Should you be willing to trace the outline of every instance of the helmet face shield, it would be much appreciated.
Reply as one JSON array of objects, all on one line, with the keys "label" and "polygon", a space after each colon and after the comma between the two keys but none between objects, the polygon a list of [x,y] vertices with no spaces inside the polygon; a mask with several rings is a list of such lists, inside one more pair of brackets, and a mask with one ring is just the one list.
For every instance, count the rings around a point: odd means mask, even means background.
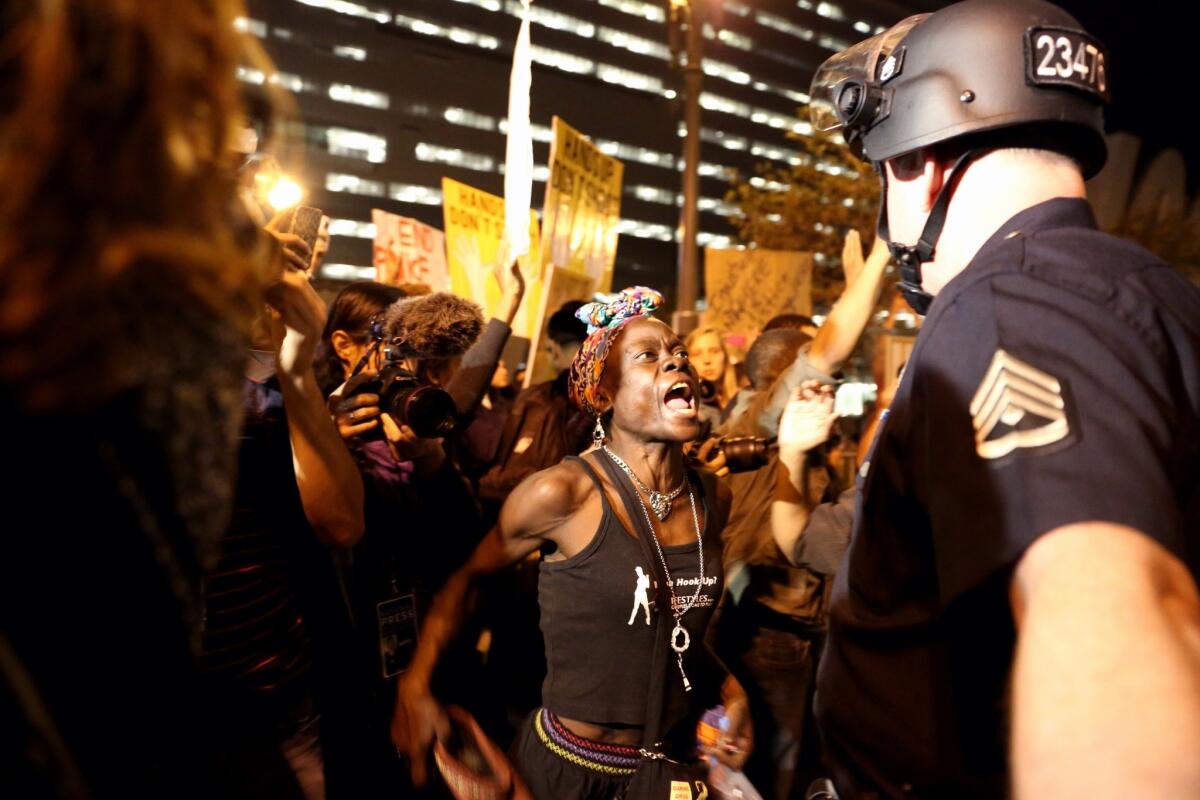
[{"label": "helmet face shield", "polygon": [[823,63],[814,76],[810,91],[810,118],[815,129],[822,132],[845,130],[847,142],[855,139],[872,126],[882,98],[880,86],[889,76],[878,76],[879,67],[911,30],[932,15],[927,13],[908,17],[887,30],[863,41],[833,56]]}]

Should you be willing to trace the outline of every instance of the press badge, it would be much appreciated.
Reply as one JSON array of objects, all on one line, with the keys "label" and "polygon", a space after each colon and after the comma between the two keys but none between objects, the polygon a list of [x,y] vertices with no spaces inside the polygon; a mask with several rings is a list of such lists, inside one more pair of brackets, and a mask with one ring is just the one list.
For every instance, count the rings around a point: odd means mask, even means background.
[{"label": "press badge", "polygon": [[383,678],[388,678],[401,674],[408,666],[416,648],[418,631],[415,595],[410,593],[393,598],[377,604],[377,613],[380,653]]},{"label": "press badge", "polygon": [[1027,83],[1034,85],[1067,86],[1093,94],[1107,102],[1110,96],[1106,72],[1106,53],[1099,40],[1081,31],[1049,26],[1034,26],[1026,31],[1025,51]]}]

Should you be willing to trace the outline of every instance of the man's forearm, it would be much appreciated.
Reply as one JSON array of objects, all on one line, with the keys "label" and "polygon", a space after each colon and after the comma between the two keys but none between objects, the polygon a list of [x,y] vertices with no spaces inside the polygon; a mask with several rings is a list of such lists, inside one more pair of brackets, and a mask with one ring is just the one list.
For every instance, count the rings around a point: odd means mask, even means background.
[{"label": "man's forearm", "polygon": [[295,476],[305,515],[317,536],[326,543],[338,546],[352,546],[361,538],[364,528],[363,502],[364,494],[360,472],[330,418],[311,367],[292,375],[278,374],[287,415]]},{"label": "man's forearm", "polygon": [[780,550],[789,561],[793,560],[797,544],[810,518],[812,508],[803,489],[803,473],[806,454],[785,454],[781,451],[775,494],[770,505],[770,521],[773,537]]},{"label": "man's forearm", "polygon": [[1194,585],[1183,566],[1136,531],[1102,522],[1060,528],[1033,545],[1017,570],[1012,590],[1019,637],[1013,682],[1013,767],[1015,796],[1019,798],[1183,798],[1200,797],[1200,626]]},{"label": "man's forearm", "polygon": [[808,351],[808,360],[820,371],[830,373],[835,372],[853,351],[869,322],[880,292],[883,278],[888,262],[886,252],[873,251],[857,279],[844,290],[818,331]]}]

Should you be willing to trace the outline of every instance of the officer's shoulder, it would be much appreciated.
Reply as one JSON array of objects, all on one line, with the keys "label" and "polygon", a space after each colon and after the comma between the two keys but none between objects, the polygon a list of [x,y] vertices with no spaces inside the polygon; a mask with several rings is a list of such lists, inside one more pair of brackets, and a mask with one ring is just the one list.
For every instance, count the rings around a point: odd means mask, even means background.
[{"label": "officer's shoulder", "polygon": [[1160,334],[1163,317],[1172,317],[1190,328],[1200,317],[1200,290],[1188,282],[1179,272],[1140,245],[1089,227],[1065,227],[1032,232],[1024,237],[1020,269],[998,272],[985,284],[995,303],[1009,313],[1045,315],[1048,309],[1063,316],[1086,316],[1095,324],[1120,326],[1154,339]]}]

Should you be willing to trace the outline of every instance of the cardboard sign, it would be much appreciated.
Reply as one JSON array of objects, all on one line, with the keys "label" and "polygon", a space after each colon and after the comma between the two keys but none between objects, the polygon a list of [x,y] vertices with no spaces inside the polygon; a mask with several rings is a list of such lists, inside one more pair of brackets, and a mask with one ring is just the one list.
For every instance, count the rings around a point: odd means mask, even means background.
[{"label": "cardboard sign", "polygon": [[553,137],[549,160],[549,173],[543,210],[542,261],[547,271],[553,266],[588,275],[597,291],[610,292],[618,237],[623,166],[620,161],[604,153],[586,137],[555,116],[552,122]]},{"label": "cardboard sign", "polygon": [[744,337],[746,341],[752,340],[772,317],[782,313],[811,314],[811,295],[812,257],[810,253],[756,249],[705,249],[706,296],[709,304],[704,322],[724,331],[727,336]]},{"label": "cardboard sign", "polygon": [[449,287],[444,233],[416,220],[373,208],[372,220],[376,227],[373,261],[376,271],[376,281],[392,285],[415,283],[424,284],[434,291],[446,291]]},{"label": "cardboard sign", "polygon": [[558,267],[551,267],[545,285],[545,292],[536,330],[536,335],[532,341],[524,386],[551,380],[556,377],[546,332],[550,316],[569,300],[591,301],[594,291],[594,283],[590,276]]},{"label": "cardboard sign", "polygon": [[[442,178],[444,222],[450,291],[481,304],[487,318],[496,315],[501,297],[501,289],[496,274],[501,242],[505,226],[505,211],[503,198],[448,178]],[[526,287],[525,296],[512,325],[513,334],[528,338],[532,337],[542,293],[538,220],[535,212],[530,210],[531,251],[519,260]]]}]

